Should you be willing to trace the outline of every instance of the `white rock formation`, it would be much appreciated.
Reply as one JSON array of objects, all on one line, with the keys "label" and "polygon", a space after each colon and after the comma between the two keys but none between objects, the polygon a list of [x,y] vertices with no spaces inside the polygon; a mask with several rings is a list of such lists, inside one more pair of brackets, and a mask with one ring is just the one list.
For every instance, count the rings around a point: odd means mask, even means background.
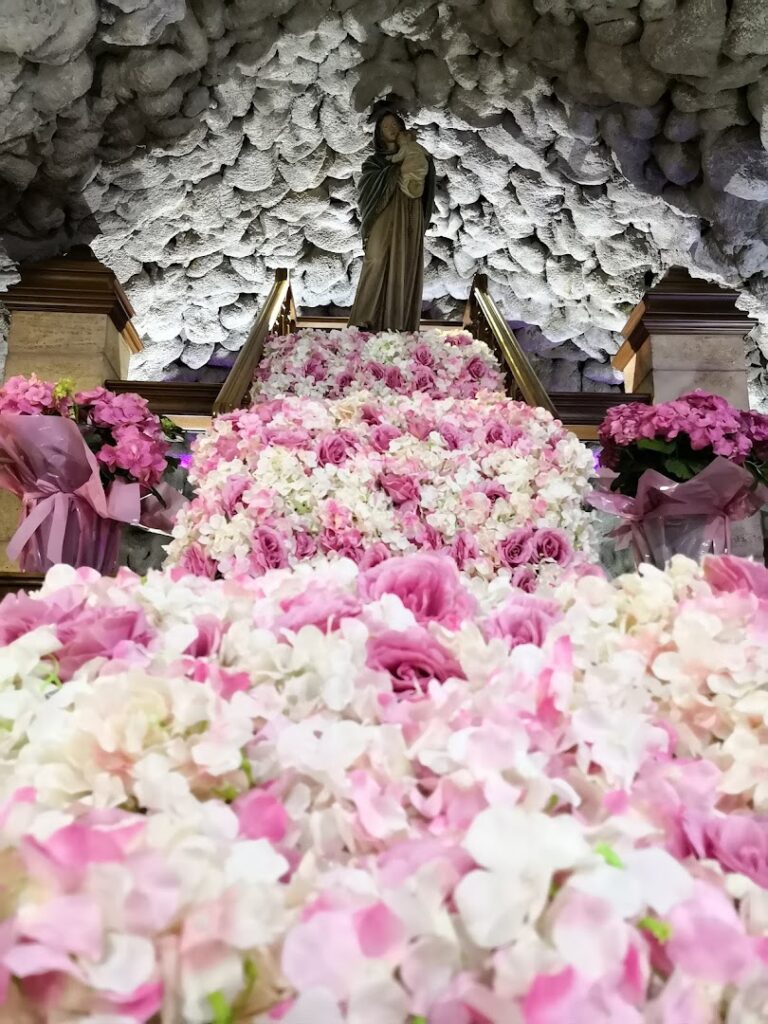
[{"label": "white rock formation", "polygon": [[353,179],[370,144],[365,111],[374,99],[393,90],[404,99],[423,144],[435,154],[440,180],[437,211],[427,239],[426,299],[443,309],[465,298],[474,272],[485,270],[508,317],[540,327],[530,344],[541,360],[554,360],[552,386],[608,387],[616,379],[604,364],[617,345],[615,333],[650,279],[674,263],[744,291],[744,306],[768,321],[768,4],[763,0],[107,0],[0,0],[0,243],[0,291],[11,284],[14,260],[44,258],[76,241],[88,242],[127,287],[147,346],[135,372],[152,378],[183,366],[196,375],[239,347],[276,266],[292,267],[299,302],[312,307],[351,305],[361,256]]}]

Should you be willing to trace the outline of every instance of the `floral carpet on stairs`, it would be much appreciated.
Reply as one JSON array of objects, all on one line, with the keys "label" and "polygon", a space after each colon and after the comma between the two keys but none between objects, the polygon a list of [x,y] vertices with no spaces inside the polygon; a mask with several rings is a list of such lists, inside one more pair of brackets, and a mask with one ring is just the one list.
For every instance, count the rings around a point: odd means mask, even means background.
[{"label": "floral carpet on stairs", "polygon": [[[314,358],[277,341],[268,363],[284,391],[271,395],[269,374],[252,409],[218,419],[194,454],[198,497],[178,523],[169,566],[142,578],[124,569],[113,579],[61,566],[52,569],[40,594],[8,596],[0,605],[0,1024],[651,1024],[765,1024],[768,1000],[768,570],[727,556],[697,564],[682,558],[610,581],[595,563],[593,526],[582,506],[592,462],[586,449],[547,415],[506,400],[498,389],[478,386],[473,394],[375,391],[368,376],[339,385],[335,352],[329,362],[339,393],[305,393],[287,360]],[[406,377],[422,339],[390,337],[388,344],[407,354]]]}]

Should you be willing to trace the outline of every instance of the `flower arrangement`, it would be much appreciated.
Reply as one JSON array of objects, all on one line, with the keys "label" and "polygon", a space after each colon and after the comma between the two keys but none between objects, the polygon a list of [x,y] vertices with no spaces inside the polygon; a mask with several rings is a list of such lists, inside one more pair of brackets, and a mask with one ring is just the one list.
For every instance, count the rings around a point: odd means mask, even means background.
[{"label": "flower arrangement", "polygon": [[482,391],[504,391],[504,378],[497,361],[488,347],[465,331],[445,333],[436,330],[411,334],[392,332],[372,334],[352,328],[328,332],[307,329],[288,336],[270,338],[257,373],[253,394],[255,400],[273,399],[291,395],[315,398],[337,399],[359,390],[378,396],[423,394],[433,398],[474,398]]},{"label": "flower arrangement", "polygon": [[89,449],[94,453],[107,483],[118,476],[151,487],[159,483],[169,466],[175,467],[177,461],[169,454],[171,442],[181,436],[171,420],[160,418],[149,411],[147,401],[136,394],[117,394],[102,387],[76,393],[73,381],[65,380],[55,383],[39,380],[34,374],[29,377],[18,376],[10,378],[0,387],[0,414],[41,415],[56,415],[73,419],[78,426]]},{"label": "flower arrangement", "polygon": [[592,547],[591,516],[581,508],[592,465],[590,452],[544,410],[531,408],[490,393],[472,400],[391,397],[383,401],[365,393],[336,402],[291,398],[260,403],[248,410],[220,417],[196,446],[191,478],[197,485],[197,496],[177,520],[168,560],[188,571],[233,576],[258,574],[308,558],[347,557],[365,565],[424,547],[450,555],[462,569],[488,577],[504,569],[525,589],[533,589],[537,576],[571,562],[575,547],[587,557]]},{"label": "flower arrangement", "polygon": [[698,391],[673,401],[654,406],[622,405],[610,410],[600,428],[601,465],[613,475],[591,497],[593,506],[617,515],[626,522],[612,533],[619,547],[631,545],[637,562],[650,561],[661,567],[675,552],[697,558],[707,553],[723,553],[729,549],[731,522],[750,517],[768,501],[768,416],[737,410],[720,397]]},{"label": "flower arrangement", "polygon": [[634,498],[641,477],[648,470],[655,470],[678,482],[687,482],[720,457],[747,468],[761,483],[768,483],[768,416],[736,409],[721,397],[696,390],[678,399],[656,405],[625,404],[609,410],[600,428],[599,439],[602,446],[601,464],[617,474],[610,487]]},{"label": "flower arrangement", "polygon": [[122,529],[127,522],[168,529],[172,516],[185,499],[167,480],[178,461],[170,455],[170,443],[181,435],[170,421],[151,414],[145,400],[134,394],[116,394],[100,387],[90,391],[76,392],[72,381],[48,382],[32,377],[12,377],[0,387],[0,486],[22,499],[21,524],[8,546],[8,557],[18,560],[23,571],[40,572],[59,562],[109,571],[115,568]]},{"label": "flower arrangement", "polygon": [[[464,579],[437,556],[423,553],[362,570],[347,560],[271,573],[243,585],[156,572],[143,581],[124,571],[115,579],[58,567],[39,597],[11,596],[0,607],[0,715],[12,725],[0,733],[4,802],[0,810],[4,888],[0,967],[7,1021],[76,1019],[297,1024],[429,1021],[477,1024],[762,1023],[768,990],[766,955],[766,786],[758,755],[763,736],[764,634],[768,572],[733,559],[713,559],[702,569],[684,559],[616,581],[569,573],[546,599],[516,592],[508,579]],[[729,720],[741,730],[740,743],[728,743]]]}]

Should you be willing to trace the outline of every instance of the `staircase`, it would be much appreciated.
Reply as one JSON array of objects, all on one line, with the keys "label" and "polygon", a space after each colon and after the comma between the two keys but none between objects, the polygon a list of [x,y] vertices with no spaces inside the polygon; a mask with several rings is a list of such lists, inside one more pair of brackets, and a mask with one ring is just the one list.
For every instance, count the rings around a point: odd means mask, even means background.
[{"label": "staircase", "polygon": [[[271,333],[287,335],[306,328],[328,331],[346,326],[345,318],[302,316],[297,308],[292,291],[289,271],[278,269],[272,287],[226,381],[221,385],[107,380],[106,387],[118,392],[137,392],[148,400],[153,411],[173,417],[182,428],[193,430],[206,429],[213,415],[235,410],[248,404],[254,375],[263,356],[266,341]],[[461,321],[423,320],[421,328],[447,331],[465,329],[495,349],[506,372],[507,394],[512,398],[547,409],[584,440],[596,440],[598,427],[610,407],[628,402],[648,403],[648,396],[610,393],[546,393],[526,355],[489,292],[487,277],[479,274],[475,279]]]}]

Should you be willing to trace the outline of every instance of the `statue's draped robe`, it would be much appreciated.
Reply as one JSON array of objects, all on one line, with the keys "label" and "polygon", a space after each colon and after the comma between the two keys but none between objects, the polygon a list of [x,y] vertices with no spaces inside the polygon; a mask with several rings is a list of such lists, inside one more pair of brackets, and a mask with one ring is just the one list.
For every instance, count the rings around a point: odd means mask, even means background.
[{"label": "statue's draped robe", "polygon": [[385,153],[377,152],[364,162],[359,188],[359,200],[365,256],[354,305],[350,315],[349,324],[377,332],[387,330],[418,331],[421,317],[424,269],[424,235],[432,216],[435,196],[435,169],[433,159],[426,153],[428,165],[422,196],[411,199],[400,186],[400,166],[390,162]]}]

